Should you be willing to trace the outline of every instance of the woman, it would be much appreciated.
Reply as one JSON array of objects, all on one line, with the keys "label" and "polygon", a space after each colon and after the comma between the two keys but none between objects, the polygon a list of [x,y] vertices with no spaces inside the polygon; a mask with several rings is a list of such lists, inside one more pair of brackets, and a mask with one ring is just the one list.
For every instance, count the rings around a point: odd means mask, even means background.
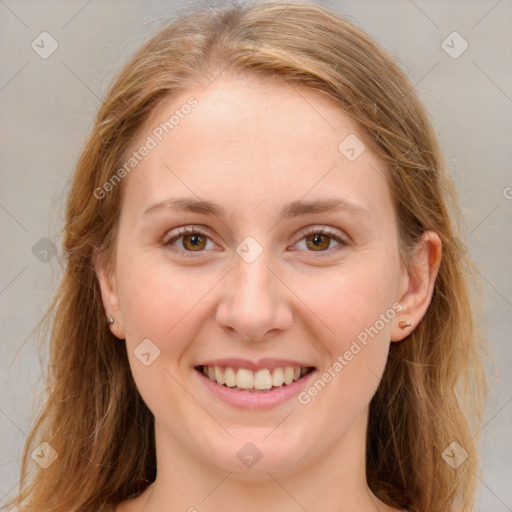
[{"label": "woman", "polygon": [[38,469],[13,502],[22,511],[138,511],[183,510],[434,511],[468,511],[473,504],[477,446],[470,426],[479,423],[484,382],[479,360],[480,337],[468,281],[473,268],[459,241],[457,201],[427,114],[402,70],[365,33],[334,13],[312,4],[272,3],[195,12],[160,31],[132,57],[108,92],[78,163],[68,200],[64,246],[69,260],[54,306],[48,400],[27,441],[23,474]]}]

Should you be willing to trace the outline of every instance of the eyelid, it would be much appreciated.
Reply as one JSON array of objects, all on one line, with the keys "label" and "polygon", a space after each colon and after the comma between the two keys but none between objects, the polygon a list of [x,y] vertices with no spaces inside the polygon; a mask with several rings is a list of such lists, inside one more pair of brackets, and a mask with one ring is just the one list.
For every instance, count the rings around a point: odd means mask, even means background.
[{"label": "eyelid", "polygon": [[175,252],[186,257],[195,257],[207,251],[188,251],[172,246],[171,242],[178,240],[184,236],[190,234],[198,234],[202,236],[211,240],[212,238],[207,230],[201,226],[190,225],[188,226],[181,227],[167,233],[162,240],[162,244],[166,247],[169,247]]},{"label": "eyelid", "polygon": [[302,238],[311,234],[322,234],[327,235],[335,239],[341,243],[350,244],[349,239],[347,235],[342,235],[338,230],[320,225],[314,225],[302,229],[299,233],[300,238],[297,239],[299,242]]},{"label": "eyelid", "polygon": [[[339,246],[323,251],[304,251],[318,254],[319,257],[331,255],[334,252],[352,244],[347,235],[344,236],[334,229],[319,225],[314,225],[301,229],[295,242],[291,245],[295,245],[308,235],[315,234],[326,235],[338,242]],[[162,240],[162,244],[167,247],[171,247],[173,251],[186,257],[195,257],[207,251],[203,250],[197,251],[188,251],[172,246],[171,242],[175,241],[188,234],[198,234],[212,241],[212,238],[207,229],[200,226],[190,225],[175,229],[167,233]]]},{"label": "eyelid", "polygon": [[200,234],[204,236],[211,238],[207,230],[201,226],[197,225],[189,225],[180,227],[170,231],[165,234],[162,240],[164,244],[168,243],[172,240],[181,236],[188,234]]},{"label": "eyelid", "polygon": [[310,253],[315,254],[316,257],[327,257],[340,250],[351,245],[350,238],[346,235],[342,235],[335,229],[319,225],[312,226],[309,226],[301,230],[296,241],[292,244],[295,245],[307,236],[315,234],[326,235],[340,244],[333,248],[322,251],[304,251]]}]

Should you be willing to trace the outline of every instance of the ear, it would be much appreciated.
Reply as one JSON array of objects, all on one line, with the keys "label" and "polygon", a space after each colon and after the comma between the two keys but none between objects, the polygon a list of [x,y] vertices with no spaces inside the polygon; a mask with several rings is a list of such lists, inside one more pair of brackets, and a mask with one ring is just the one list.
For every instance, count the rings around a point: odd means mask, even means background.
[{"label": "ear", "polygon": [[[432,298],[435,281],[437,277],[442,254],[442,243],[438,234],[433,231],[426,231],[418,243],[413,254],[412,268],[408,270],[404,266],[398,299],[403,308],[395,317],[391,333],[391,341],[400,341],[410,334],[419,323],[425,314]],[[412,325],[404,328],[399,325],[400,321],[409,321]]]},{"label": "ear", "polygon": [[[124,339],[125,335],[116,284],[115,273],[105,267],[100,256],[100,250],[95,248],[94,255],[94,265],[100,288],[102,301],[105,311],[105,321],[108,325],[111,332],[119,339]],[[109,324],[108,319],[113,318],[114,322]]]}]

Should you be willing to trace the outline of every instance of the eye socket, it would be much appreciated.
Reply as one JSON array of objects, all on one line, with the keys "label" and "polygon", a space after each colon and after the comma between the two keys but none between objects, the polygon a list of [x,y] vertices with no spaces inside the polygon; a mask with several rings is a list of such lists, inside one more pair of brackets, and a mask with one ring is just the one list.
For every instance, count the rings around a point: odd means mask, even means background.
[{"label": "eye socket", "polygon": [[[187,257],[193,257],[196,256],[189,253],[202,252],[206,245],[206,240],[210,240],[210,238],[204,230],[196,227],[184,227],[178,229],[168,237],[166,236],[164,240],[164,245],[170,247],[175,251]],[[181,238],[183,238],[182,244],[185,249],[181,249],[174,246],[174,242]],[[187,249],[184,240],[191,240],[191,250]]]},{"label": "eye socket", "polygon": [[[301,233],[302,238],[298,242],[306,239],[306,248],[318,248],[318,251],[314,250],[309,252],[316,252],[332,254],[333,250],[339,250],[346,246],[350,245],[347,239],[335,232],[323,227],[319,228],[313,227],[315,228],[309,229]],[[325,246],[325,240],[330,240],[328,239],[334,240],[339,244],[331,249]],[[312,239],[311,243],[308,243],[308,239]],[[327,241],[327,246],[329,246],[331,242]],[[318,256],[325,256],[322,254]]]},{"label": "eye socket", "polygon": [[[195,257],[199,255],[193,253],[202,253],[211,240],[207,232],[198,227],[190,226],[179,228],[164,238],[163,245],[170,248],[177,253],[186,257]],[[337,233],[326,228],[322,227],[314,227],[302,232],[296,244],[305,239],[312,239],[311,244],[306,240],[306,252],[325,253],[317,256],[331,255],[333,251],[336,251],[350,245],[349,241]],[[334,240],[339,244],[333,248],[325,247],[325,241],[330,239]],[[181,238],[183,238],[182,245],[183,249],[173,245]],[[308,251],[307,248],[319,248],[319,250],[314,250]],[[331,243],[327,241],[327,247]]]}]

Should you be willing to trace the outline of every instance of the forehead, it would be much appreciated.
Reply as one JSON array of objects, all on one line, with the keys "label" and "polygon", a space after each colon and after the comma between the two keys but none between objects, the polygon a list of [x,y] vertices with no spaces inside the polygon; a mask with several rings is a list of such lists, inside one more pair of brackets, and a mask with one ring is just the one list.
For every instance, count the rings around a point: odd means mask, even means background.
[{"label": "forehead", "polygon": [[188,196],[221,203],[225,209],[237,207],[247,212],[277,209],[283,204],[303,197],[311,200],[336,195],[367,207],[378,215],[388,212],[392,204],[385,178],[384,164],[364,145],[363,136],[356,125],[333,100],[318,92],[284,82],[262,82],[246,77],[217,78],[206,89],[196,88],[166,99],[153,112],[139,132],[132,146],[132,152],[145,145],[152,147],[125,179],[124,209],[128,208],[134,215],[139,215],[151,204],[176,196]]}]

